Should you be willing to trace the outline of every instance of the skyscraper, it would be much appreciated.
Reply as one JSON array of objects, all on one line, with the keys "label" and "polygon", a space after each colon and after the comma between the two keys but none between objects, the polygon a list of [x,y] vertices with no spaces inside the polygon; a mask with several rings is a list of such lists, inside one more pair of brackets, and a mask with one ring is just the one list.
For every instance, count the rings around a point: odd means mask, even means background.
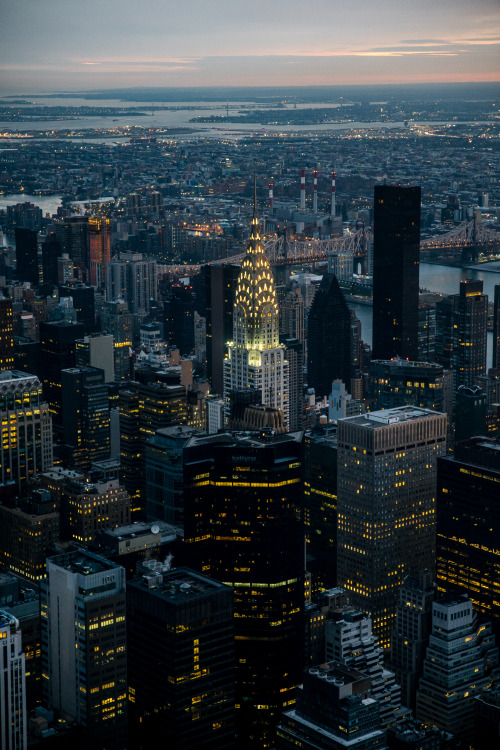
[{"label": "skyscraper", "polygon": [[375,187],[374,206],[373,305],[373,356],[379,359],[390,359],[396,356],[414,361],[418,359],[418,315],[420,216],[421,192],[420,187],[407,187],[380,185]]},{"label": "skyscraper", "polygon": [[106,280],[107,267],[110,261],[110,220],[105,217],[96,217],[90,217],[88,221],[89,241],[90,267],[90,284],[95,287],[100,287],[104,285]]},{"label": "skyscraper", "polygon": [[127,747],[127,696],[125,606],[125,570],[115,563],[83,550],[73,550],[47,559],[47,576],[41,584],[43,689],[45,704],[73,718],[83,728],[86,750],[121,750]]},{"label": "skyscraper", "polygon": [[473,739],[474,727],[474,697],[490,686],[500,675],[498,667],[498,654],[490,622],[478,622],[472,603],[464,593],[453,592],[434,602],[432,606],[432,630],[423,666],[423,673],[417,693],[416,718],[428,724],[433,724],[453,734],[468,743]]},{"label": "skyscraper", "polygon": [[34,286],[38,286],[39,280],[37,232],[33,230],[24,228],[16,227],[15,231],[16,253],[16,275],[19,280],[29,282]]},{"label": "skyscraper", "polygon": [[74,367],[76,363],[75,342],[84,335],[84,325],[79,323],[61,320],[57,321],[44,322],[40,323],[40,352],[41,356],[40,365],[41,377],[43,384],[45,397],[49,404],[51,413],[58,424],[62,423],[61,406],[62,402],[61,383],[61,370],[67,368]]},{"label": "skyscraper", "polygon": [[349,605],[344,605],[338,609],[330,611],[325,623],[325,658],[327,662],[334,661],[359,670],[371,679],[370,697],[379,700],[380,710],[380,724],[385,727],[394,722],[401,713],[401,687],[395,682],[395,674],[384,668],[383,650],[378,644],[377,639],[372,633],[372,624],[371,619],[366,613],[358,611]]},{"label": "skyscraper", "polygon": [[456,390],[463,385],[470,387],[474,386],[476,377],[486,374],[488,298],[483,292],[483,284],[482,280],[468,281],[460,281],[460,293],[438,302],[436,308],[436,358],[443,367],[452,368],[454,372],[454,382]]},{"label": "skyscraper", "polygon": [[67,253],[69,257],[75,265],[83,269],[88,269],[89,265],[89,218],[86,216],[71,216],[66,218],[56,225],[55,232],[63,253]]},{"label": "skyscraper", "polygon": [[401,687],[402,704],[415,711],[416,694],[431,630],[432,605],[435,597],[435,588],[432,582],[432,575],[430,571],[421,571],[418,577],[408,576],[401,587],[399,593],[399,601],[397,607],[396,628],[392,635],[391,646],[391,668],[395,673],[397,682]]},{"label": "skyscraper", "polygon": [[326,274],[323,278],[314,298],[308,317],[307,378],[308,386],[314,388],[318,399],[329,396],[333,380],[339,379],[343,381],[350,392],[353,373],[353,340],[351,328],[351,314],[337,280],[334,274]]},{"label": "skyscraper", "polygon": [[445,452],[447,423],[446,415],[428,410],[406,406],[339,420],[338,425],[338,584],[345,588],[354,606],[371,615],[374,630],[382,647],[388,648],[394,627],[399,588],[407,575],[418,575],[420,570],[435,568],[435,511],[437,458]]},{"label": "skyscraper", "polygon": [[170,750],[228,750],[234,747],[235,724],[234,691],[234,638],[233,593],[228,586],[186,568],[162,571],[161,565],[158,572],[130,582],[127,587],[128,672],[131,726],[130,747],[146,750],[157,744],[159,738]]},{"label": "skyscraper", "polygon": [[441,365],[425,362],[413,362],[397,358],[389,360],[372,360],[369,365],[370,379],[370,398],[373,403],[372,408],[385,409],[407,405],[412,405],[437,411],[448,411],[445,401],[445,380],[446,376]]},{"label": "skyscraper", "polygon": [[130,372],[130,356],[133,334],[133,319],[132,315],[129,311],[128,304],[122,299],[105,302],[103,310],[101,314],[101,328],[102,332],[113,336],[114,348],[114,362],[115,380],[124,380],[128,379]]},{"label": "skyscraper", "polygon": [[18,620],[8,612],[0,610],[0,673],[2,677],[0,681],[0,750],[27,750],[27,718],[26,693],[25,655],[22,651],[22,636]]},{"label": "skyscraper", "polygon": [[494,289],[493,326],[493,356],[492,365],[493,369],[500,369],[500,284],[496,284]]},{"label": "skyscraper", "polygon": [[110,450],[110,421],[108,389],[104,381],[104,371],[99,368],[83,366],[61,370],[63,439],[67,449],[65,465],[89,469],[93,461],[109,458]]},{"label": "skyscraper", "polygon": [[295,687],[300,680],[303,663],[304,555],[300,476],[301,432],[273,436],[265,432],[261,436],[243,436],[224,434],[191,438],[184,452],[185,509],[185,536],[190,554],[200,571],[235,588],[236,677],[236,699],[239,748],[273,747],[275,726],[282,711],[294,703]]},{"label": "skyscraper", "polygon": [[239,390],[252,390],[258,392],[262,405],[282,410],[286,429],[289,424],[289,376],[288,363],[285,358],[285,348],[279,344],[279,326],[277,297],[272,273],[260,236],[259,222],[254,209],[248,248],[238,280],[234,307],[233,328],[233,339],[228,348],[228,356],[224,363],[224,391],[226,424],[231,420],[231,392]]},{"label": "skyscraper", "polygon": [[209,264],[202,267],[202,271],[205,290],[205,309],[198,311],[206,316],[206,333],[207,345],[206,349],[207,365],[207,372],[211,385],[211,392],[223,395],[223,365],[227,342],[231,341],[233,334],[233,314],[236,288],[240,270],[239,266],[231,264],[223,265]]},{"label": "skyscraper", "polygon": [[58,281],[58,265],[57,260],[61,253],[61,247],[54,232],[51,232],[47,234],[42,245],[42,269],[43,283],[48,284],[57,285]]},{"label": "skyscraper", "polygon": [[0,371],[13,369],[14,365],[13,321],[12,310],[12,300],[6,298],[0,291]]},{"label": "skyscraper", "polygon": [[16,487],[19,491],[33,474],[48,469],[52,464],[52,421],[48,406],[42,393],[42,384],[37,377],[23,372],[5,370],[0,373],[0,421],[2,425],[2,439],[0,445],[0,488]]},{"label": "skyscraper", "polygon": [[500,556],[498,552],[500,533],[500,438],[474,437],[464,442],[456,444],[454,455],[438,459],[437,528],[437,584],[440,592],[451,592],[458,587],[467,591],[476,609],[481,615],[492,619],[495,631],[500,635]]}]

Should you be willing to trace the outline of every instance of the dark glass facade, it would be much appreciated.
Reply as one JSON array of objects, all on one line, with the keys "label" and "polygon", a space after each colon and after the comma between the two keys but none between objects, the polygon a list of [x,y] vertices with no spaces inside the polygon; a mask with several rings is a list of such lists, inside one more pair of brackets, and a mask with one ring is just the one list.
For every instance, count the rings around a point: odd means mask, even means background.
[{"label": "dark glass facade", "polygon": [[353,375],[353,346],[351,326],[351,314],[337,280],[335,274],[325,274],[314,298],[308,317],[308,345],[307,382],[308,386],[315,389],[316,397],[321,398],[330,395],[333,380],[339,379],[344,382],[348,390],[350,390],[350,382]]},{"label": "dark glass facade", "polygon": [[235,596],[236,672],[236,701],[239,748],[273,747],[276,726],[281,712],[295,701],[295,685],[299,682],[303,663],[304,631],[304,543],[301,506],[301,432],[272,437],[265,433],[242,437],[229,434],[192,439],[186,452],[185,540],[192,549],[191,555],[202,571],[234,587]]},{"label": "dark glass facade", "polygon": [[405,187],[381,185],[375,186],[374,209],[373,293],[373,356],[380,359],[390,359],[397,356],[411,360],[418,360],[418,318],[420,217],[421,187]]},{"label": "dark glass facade", "polygon": [[437,580],[439,592],[448,592],[458,588],[466,590],[476,610],[493,621],[495,632],[500,635],[500,439],[475,437],[455,446],[455,456],[438,459],[437,523]]},{"label": "dark glass facade", "polygon": [[179,568],[155,577],[150,576],[130,582],[127,587],[128,671],[131,728],[129,747],[148,750],[160,743],[171,750],[228,750],[234,747],[234,640],[233,593],[231,589],[212,579],[185,568]]}]

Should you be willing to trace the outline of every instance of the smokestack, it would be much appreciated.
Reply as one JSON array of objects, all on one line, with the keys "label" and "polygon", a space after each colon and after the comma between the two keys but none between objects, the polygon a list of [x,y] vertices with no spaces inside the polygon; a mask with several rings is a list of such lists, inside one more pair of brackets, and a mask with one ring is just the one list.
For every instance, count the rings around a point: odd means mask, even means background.
[{"label": "smokestack", "polygon": [[332,218],[335,218],[336,210],[336,182],[335,184],[336,174],[334,170],[332,173],[332,183],[331,206],[331,214]]},{"label": "smokestack", "polygon": [[317,177],[318,173],[317,170],[314,170],[313,191],[313,213],[317,214]]},{"label": "smokestack", "polygon": [[269,185],[269,212],[272,213],[273,207],[273,182],[271,181]]},{"label": "smokestack", "polygon": [[302,169],[301,172],[300,198],[300,208],[305,211],[305,169]]}]

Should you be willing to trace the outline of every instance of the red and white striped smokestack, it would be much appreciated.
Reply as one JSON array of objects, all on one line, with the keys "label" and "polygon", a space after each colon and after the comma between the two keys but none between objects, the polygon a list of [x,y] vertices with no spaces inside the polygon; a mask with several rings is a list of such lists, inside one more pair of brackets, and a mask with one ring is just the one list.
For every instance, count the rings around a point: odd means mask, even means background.
[{"label": "red and white striped smokestack", "polygon": [[318,174],[317,170],[314,170],[313,189],[313,213],[317,213],[317,195],[318,177],[317,179]]},{"label": "red and white striped smokestack", "polygon": [[332,173],[332,184],[331,207],[331,215],[334,219],[336,212],[336,175],[335,171],[333,172]]},{"label": "red and white striped smokestack", "polygon": [[300,208],[305,211],[305,197],[306,199],[305,190],[305,169],[302,169],[301,172],[300,198]]},{"label": "red and white striped smokestack", "polygon": [[269,185],[269,209],[271,213],[273,209],[273,182],[271,181]]}]

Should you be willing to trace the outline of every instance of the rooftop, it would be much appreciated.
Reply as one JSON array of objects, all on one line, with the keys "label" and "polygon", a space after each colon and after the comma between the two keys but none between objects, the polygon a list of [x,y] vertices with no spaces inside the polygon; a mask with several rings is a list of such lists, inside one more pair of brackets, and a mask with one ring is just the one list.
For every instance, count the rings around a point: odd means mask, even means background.
[{"label": "rooftop", "polygon": [[162,573],[154,573],[131,582],[131,586],[150,589],[152,593],[173,606],[183,605],[188,601],[199,599],[216,592],[228,589],[226,585],[187,568],[178,568]]},{"label": "rooftop", "polygon": [[409,405],[389,409],[374,411],[367,414],[354,416],[339,420],[339,423],[353,423],[359,426],[368,427],[374,429],[378,427],[396,424],[408,423],[418,419],[428,418],[438,416],[442,416],[440,412]]},{"label": "rooftop", "polygon": [[82,549],[81,549],[48,558],[48,562],[65,569],[72,573],[86,576],[110,570],[114,570],[120,567],[116,564]]}]

